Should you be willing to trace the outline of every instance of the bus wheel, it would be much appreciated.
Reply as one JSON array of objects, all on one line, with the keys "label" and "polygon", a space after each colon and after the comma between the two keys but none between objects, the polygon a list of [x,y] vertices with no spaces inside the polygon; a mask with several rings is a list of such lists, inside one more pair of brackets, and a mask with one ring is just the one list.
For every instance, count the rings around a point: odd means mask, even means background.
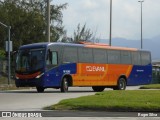
[{"label": "bus wheel", "polygon": [[124,78],[120,78],[118,82],[118,85],[115,87],[113,87],[113,90],[125,90],[126,88],[126,80]]},{"label": "bus wheel", "polygon": [[36,87],[38,93],[43,93],[44,92],[44,88],[42,87]]},{"label": "bus wheel", "polygon": [[92,86],[93,91],[97,92],[101,92],[104,91],[105,87],[101,86]]},{"label": "bus wheel", "polygon": [[66,77],[64,77],[61,84],[61,92],[67,92],[68,90],[68,82]]}]

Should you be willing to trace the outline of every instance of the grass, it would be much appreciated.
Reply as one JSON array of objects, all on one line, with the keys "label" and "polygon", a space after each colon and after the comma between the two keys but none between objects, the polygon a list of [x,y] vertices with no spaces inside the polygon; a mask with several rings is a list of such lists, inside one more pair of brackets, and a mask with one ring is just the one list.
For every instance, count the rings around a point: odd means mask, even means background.
[{"label": "grass", "polygon": [[9,86],[8,83],[8,78],[4,76],[0,76],[0,90],[13,90],[17,89],[14,83],[15,81],[11,79],[10,84]]},{"label": "grass", "polygon": [[148,85],[145,85],[140,87],[140,89],[160,89],[160,84],[152,84]]},{"label": "grass", "polygon": [[15,82],[12,78],[10,81],[10,85],[8,85],[8,78],[4,76],[0,76],[0,91],[11,90],[17,90],[26,89],[30,89],[30,87],[22,87],[18,88],[15,86]]},{"label": "grass", "polygon": [[[7,84],[8,84],[8,77],[6,76],[2,76],[1,74],[0,79],[0,85]],[[11,78],[10,83],[13,84],[15,83],[15,80]]]},{"label": "grass", "polygon": [[5,86],[0,86],[0,91],[11,90],[17,90],[18,88],[14,85],[3,85]]},{"label": "grass", "polygon": [[95,111],[93,110],[100,111],[117,111],[115,112],[124,111],[128,111],[126,112],[133,111],[160,111],[160,91],[158,90],[151,91],[141,90],[137,90],[135,91],[109,91],[98,93],[94,94],[96,95],[87,96],[76,98],[68,99],[60,101],[58,104],[52,105],[44,108],[44,109],[55,110],[90,110]]}]

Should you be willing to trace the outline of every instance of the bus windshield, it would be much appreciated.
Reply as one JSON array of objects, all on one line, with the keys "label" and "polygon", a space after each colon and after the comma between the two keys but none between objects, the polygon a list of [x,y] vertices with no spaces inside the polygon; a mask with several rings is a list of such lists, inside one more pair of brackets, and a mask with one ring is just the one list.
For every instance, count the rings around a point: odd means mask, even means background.
[{"label": "bus windshield", "polygon": [[43,68],[44,67],[45,55],[45,49],[43,48],[39,48],[41,49],[29,49],[19,50],[16,61],[16,71],[19,72],[23,72],[28,73],[37,71]]}]

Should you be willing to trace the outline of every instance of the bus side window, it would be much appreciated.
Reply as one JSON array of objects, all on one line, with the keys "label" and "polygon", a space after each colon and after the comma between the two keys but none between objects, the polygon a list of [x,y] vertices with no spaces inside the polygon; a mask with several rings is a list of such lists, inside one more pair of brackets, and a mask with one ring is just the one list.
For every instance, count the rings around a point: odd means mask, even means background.
[{"label": "bus side window", "polygon": [[149,52],[141,52],[141,57],[142,65],[147,65],[151,63],[151,57]]},{"label": "bus side window", "polygon": [[141,65],[141,57],[140,52],[132,52],[132,64],[135,65]]},{"label": "bus side window", "polygon": [[53,52],[49,50],[48,49],[48,53],[46,63],[48,65],[54,65],[54,66],[58,64],[58,57],[57,52],[53,51]]},{"label": "bus side window", "polygon": [[52,65],[57,65],[58,63],[58,57],[57,52],[52,52],[52,62],[51,60]]}]

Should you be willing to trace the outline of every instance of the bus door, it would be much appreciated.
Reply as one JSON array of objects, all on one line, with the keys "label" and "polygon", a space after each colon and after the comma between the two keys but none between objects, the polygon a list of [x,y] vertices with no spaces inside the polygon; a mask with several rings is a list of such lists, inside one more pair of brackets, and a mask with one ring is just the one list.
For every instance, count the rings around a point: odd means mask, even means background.
[{"label": "bus door", "polygon": [[58,51],[55,50],[53,51],[49,49],[47,52],[46,65],[46,75],[45,82],[45,86],[50,87],[52,87],[59,86],[59,75],[58,60]]}]

